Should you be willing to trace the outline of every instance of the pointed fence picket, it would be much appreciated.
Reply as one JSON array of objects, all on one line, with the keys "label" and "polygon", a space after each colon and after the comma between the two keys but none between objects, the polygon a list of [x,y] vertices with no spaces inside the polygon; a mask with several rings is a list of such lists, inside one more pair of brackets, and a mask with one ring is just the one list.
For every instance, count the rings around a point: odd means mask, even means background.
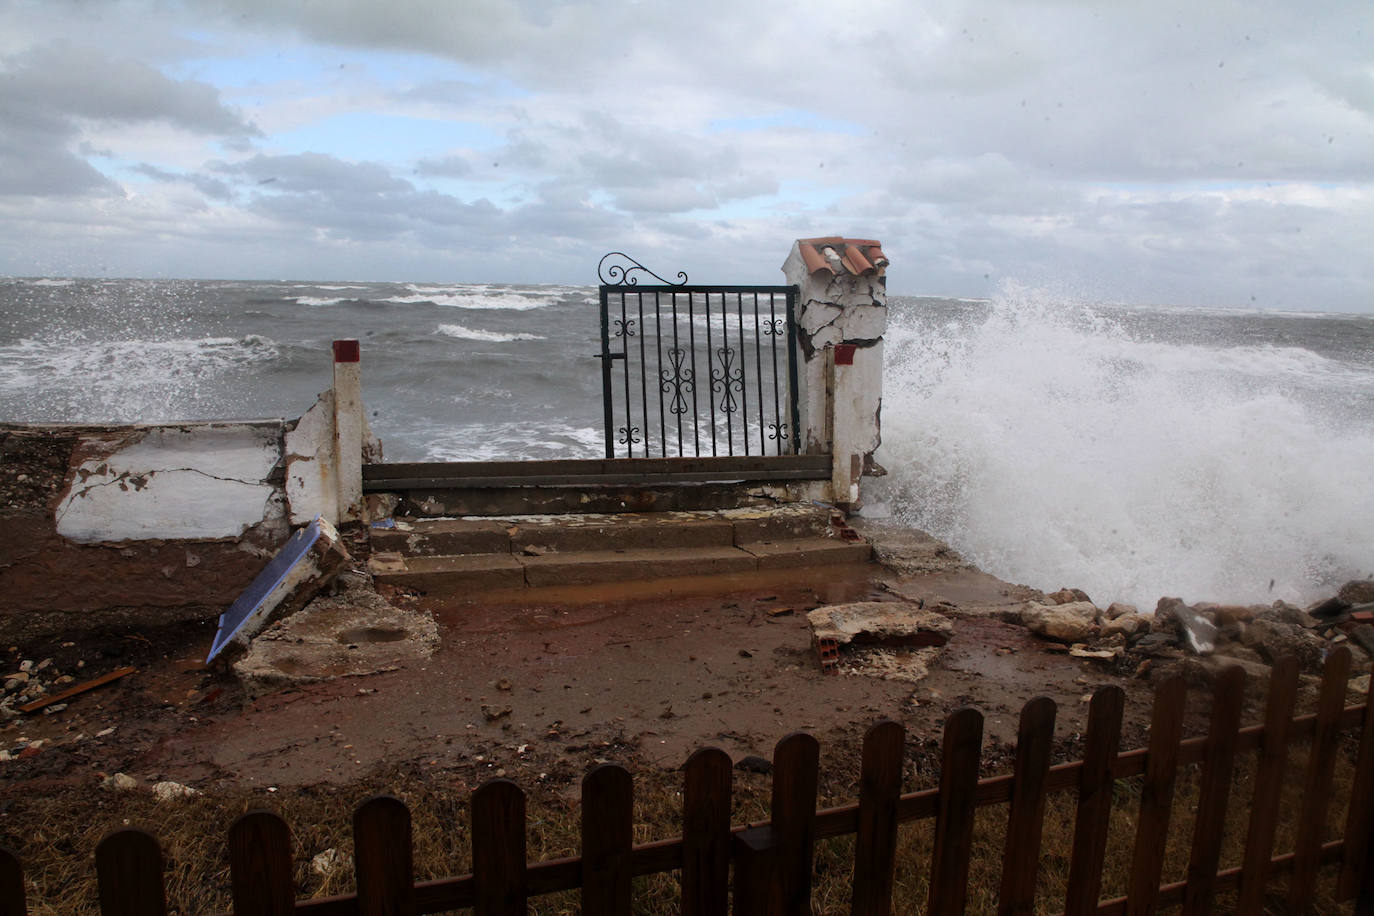
[{"label": "pointed fence picket", "polygon": [[[1119,752],[1125,694],[1115,686],[1098,690],[1089,705],[1083,760],[1050,766],[1057,708],[1048,698],[1033,699],[1022,710],[1014,772],[979,780],[983,717],[976,709],[959,709],[946,720],[939,788],[901,794],[905,730],[894,722],[879,722],[865,736],[858,804],[817,811],[819,745],[809,734],[789,734],[775,749],[770,820],[732,828],[730,758],[717,748],[698,751],[685,764],[681,838],[633,845],[633,781],[627,770],[609,763],[595,768],[582,781],[582,855],[532,864],[527,861],[525,795],[513,781],[493,779],[471,794],[472,874],[415,883],[410,813],[402,802],[383,795],[364,802],[353,817],[356,892],[322,899],[295,900],[290,828],[272,812],[254,811],[237,819],[228,834],[233,912],[258,916],[407,916],[471,908],[477,916],[521,916],[538,895],[580,889],[583,912],[626,916],[633,911],[634,877],[677,871],[683,916],[724,916],[728,913],[810,915],[816,842],[854,834],[852,912],[858,916],[890,916],[901,822],[934,819],[934,838],[926,913],[953,914],[966,911],[975,814],[984,806],[1008,804],[998,913],[1021,914],[1035,911],[1044,811],[1050,793],[1075,792],[1077,804],[1063,915],[1151,913],[1180,905],[1184,914],[1207,914],[1219,893],[1236,892],[1236,912],[1259,912],[1285,875],[1288,912],[1312,912],[1321,868],[1337,865],[1334,895],[1362,916],[1374,916],[1374,690],[1360,706],[1344,707],[1352,656],[1342,647],[1327,660],[1315,715],[1293,716],[1299,672],[1291,658],[1280,661],[1272,671],[1263,725],[1240,727],[1247,678],[1238,668],[1224,670],[1214,686],[1210,729],[1205,737],[1182,739],[1185,683],[1171,678],[1156,689],[1148,749]],[[126,828],[109,834],[95,849],[98,896],[101,916],[166,916],[162,852],[151,834]],[[1120,780],[1137,780],[1140,796],[1126,897],[1100,900],[1114,793]],[[1167,837],[1180,770],[1199,766],[1198,797],[1185,880],[1162,885]],[[1310,738],[1293,850],[1274,854],[1290,747]],[[1347,731],[1359,740],[1342,836],[1330,838],[1333,772]],[[23,866],[12,852],[0,848],[0,916],[26,916]],[[1240,865],[1222,869],[1222,821],[1234,802],[1250,806]],[[1252,796],[1233,798],[1237,765],[1243,754],[1255,755]]]}]

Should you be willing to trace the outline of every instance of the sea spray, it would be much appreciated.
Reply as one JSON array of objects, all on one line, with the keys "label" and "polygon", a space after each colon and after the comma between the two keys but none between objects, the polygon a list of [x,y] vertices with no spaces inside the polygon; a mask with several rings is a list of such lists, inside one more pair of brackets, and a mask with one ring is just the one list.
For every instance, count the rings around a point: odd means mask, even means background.
[{"label": "sea spray", "polygon": [[889,326],[880,461],[892,472],[882,488],[896,517],[949,541],[975,563],[1004,577],[1047,589],[1068,585],[1084,588],[1100,605],[1120,599],[1150,610],[1161,595],[1230,602],[1307,601],[1374,567],[1374,417],[1367,408],[1374,381],[1369,369],[1302,349],[1251,343],[1236,317],[1234,339],[1194,342],[1159,309],[1140,319],[1127,310],[1089,306],[1041,291],[1008,285],[987,304],[898,302]]}]

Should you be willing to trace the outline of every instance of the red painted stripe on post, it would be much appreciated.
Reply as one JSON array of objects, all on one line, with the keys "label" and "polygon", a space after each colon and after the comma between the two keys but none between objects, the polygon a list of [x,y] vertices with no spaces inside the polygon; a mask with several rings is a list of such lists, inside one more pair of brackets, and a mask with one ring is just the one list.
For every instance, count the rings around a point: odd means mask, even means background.
[{"label": "red painted stripe on post", "polygon": [[335,363],[351,363],[360,361],[360,348],[358,340],[354,339],[333,340],[333,357]]}]

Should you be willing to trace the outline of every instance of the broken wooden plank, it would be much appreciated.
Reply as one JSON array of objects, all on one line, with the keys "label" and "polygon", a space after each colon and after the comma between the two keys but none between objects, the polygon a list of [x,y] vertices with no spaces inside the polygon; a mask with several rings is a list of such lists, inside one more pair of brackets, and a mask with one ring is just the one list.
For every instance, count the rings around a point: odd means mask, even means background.
[{"label": "broken wooden plank", "polygon": [[123,667],[87,681],[72,686],[58,693],[43,697],[18,707],[18,711],[25,714],[35,712],[49,705],[63,701],[124,677],[136,671],[135,667]]}]

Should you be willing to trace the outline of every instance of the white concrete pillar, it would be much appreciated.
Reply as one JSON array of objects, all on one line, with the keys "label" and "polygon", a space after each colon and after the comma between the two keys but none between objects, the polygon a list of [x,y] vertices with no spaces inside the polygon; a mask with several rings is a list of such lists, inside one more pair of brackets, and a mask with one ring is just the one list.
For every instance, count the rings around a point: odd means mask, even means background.
[{"label": "white concrete pillar", "polygon": [[359,520],[362,516],[362,464],[365,421],[361,390],[360,349],[358,340],[334,340],[333,345],[333,359],[334,450],[336,465],[338,523]]},{"label": "white concrete pillar", "polygon": [[878,241],[833,237],[797,240],[782,268],[787,282],[800,287],[797,310],[801,433],[803,452],[832,454],[832,501],[843,506],[857,506],[861,500],[859,485],[861,476],[872,464],[872,455],[880,443],[880,409],[882,393],[882,339],[887,319],[885,273],[888,262]]}]

